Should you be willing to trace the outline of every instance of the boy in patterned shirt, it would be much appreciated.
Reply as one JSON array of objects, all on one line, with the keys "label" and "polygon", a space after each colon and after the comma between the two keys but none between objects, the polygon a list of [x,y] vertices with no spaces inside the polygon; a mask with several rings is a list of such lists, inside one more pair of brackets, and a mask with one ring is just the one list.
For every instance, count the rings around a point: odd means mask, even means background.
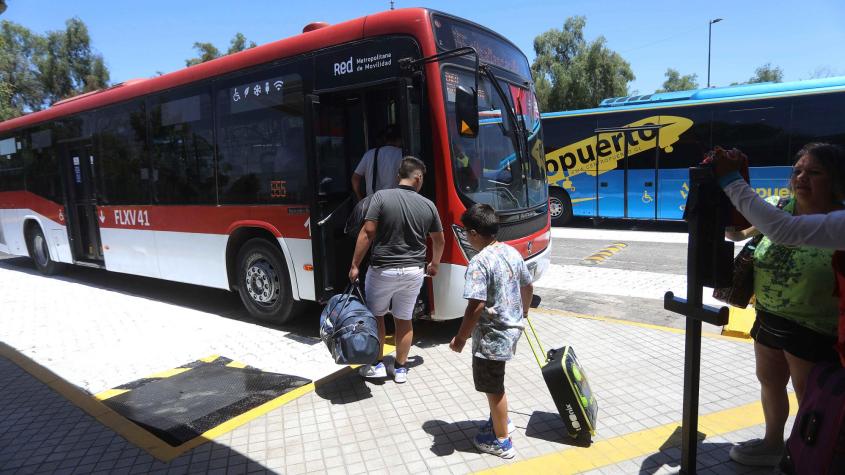
[{"label": "boy in patterned shirt", "polygon": [[454,352],[461,352],[471,332],[473,360],[472,365],[474,383],[477,391],[486,393],[490,410],[490,417],[473,441],[480,451],[511,459],[515,454],[509,433],[514,429],[508,416],[507,399],[504,387],[505,364],[515,354],[516,344],[522,333],[526,316],[533,294],[532,280],[522,257],[514,248],[496,240],[499,225],[497,216],[489,205],[475,204],[461,216],[469,242],[479,252],[469,261],[463,295],[468,302],[460,329],[449,345]]}]

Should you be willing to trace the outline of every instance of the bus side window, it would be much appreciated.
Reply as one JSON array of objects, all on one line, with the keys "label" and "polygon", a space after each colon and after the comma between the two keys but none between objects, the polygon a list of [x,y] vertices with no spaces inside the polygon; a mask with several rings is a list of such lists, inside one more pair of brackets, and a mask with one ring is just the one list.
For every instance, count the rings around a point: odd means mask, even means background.
[{"label": "bus side window", "polygon": [[150,200],[150,176],[146,145],[146,120],[143,101],[135,101],[103,109],[97,113],[97,136],[100,171],[103,185],[99,191],[101,202],[111,204],[148,204]]},{"label": "bus side window", "polygon": [[217,95],[218,184],[221,204],[302,203],[307,201],[304,193],[307,180],[304,129],[304,99],[302,79],[298,74],[286,74],[277,67],[226,80],[219,85]]},{"label": "bus side window", "polygon": [[150,114],[151,155],[153,164],[153,184],[154,202],[160,204],[214,204],[216,200],[214,170],[211,95],[207,88],[193,88],[187,91],[163,94],[149,100]]}]

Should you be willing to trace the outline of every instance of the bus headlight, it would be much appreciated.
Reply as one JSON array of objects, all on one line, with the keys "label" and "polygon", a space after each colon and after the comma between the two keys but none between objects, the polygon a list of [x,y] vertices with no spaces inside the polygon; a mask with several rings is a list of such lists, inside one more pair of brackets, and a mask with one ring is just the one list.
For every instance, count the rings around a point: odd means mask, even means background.
[{"label": "bus headlight", "polygon": [[453,224],[452,229],[460,246],[460,247],[465,258],[468,263],[478,252],[471,245],[467,237],[466,230],[457,224]]}]

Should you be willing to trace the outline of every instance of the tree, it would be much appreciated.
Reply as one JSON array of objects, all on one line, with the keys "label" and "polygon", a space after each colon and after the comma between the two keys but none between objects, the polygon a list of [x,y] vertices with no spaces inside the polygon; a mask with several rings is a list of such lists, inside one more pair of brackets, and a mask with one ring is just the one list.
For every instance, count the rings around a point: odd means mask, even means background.
[{"label": "tree", "polygon": [[552,29],[536,37],[534,41],[535,59],[532,65],[532,71],[535,81],[538,101],[542,110],[561,110],[594,107],[604,98],[627,94],[627,84],[635,78],[629,64],[617,53],[607,48],[605,38],[600,36],[592,42],[587,42],[584,38],[583,31],[586,21],[584,17],[578,16],[568,18],[561,29]]},{"label": "tree", "polygon": [[186,66],[191,66],[215,59],[221,56],[220,52],[213,44],[205,42],[194,42],[193,48],[199,53],[199,57],[186,60]]},{"label": "tree", "polygon": [[816,79],[823,78],[834,77],[838,75],[830,66],[818,66],[810,75],[809,79]]},{"label": "tree", "polygon": [[[218,48],[211,43],[205,42],[195,42],[193,48],[198,52],[199,56],[195,58],[186,59],[186,66],[192,66],[215,59],[223,56]],[[230,42],[230,46],[226,54],[231,54],[255,47],[257,43],[250,41],[248,47],[246,38],[242,33],[238,32]]]},{"label": "tree", "polygon": [[92,91],[106,87],[109,80],[109,73],[104,63],[102,56],[93,52],[90,43],[90,36],[86,25],[78,17],[66,21],[66,30],[49,32],[46,36],[46,49],[36,60],[47,101],[50,103],[82,93]]},{"label": "tree", "polygon": [[773,82],[777,83],[782,82],[783,78],[783,70],[779,67],[773,67],[769,62],[755,69],[755,75],[746,82],[749,83]]},{"label": "tree", "polygon": [[109,74],[102,57],[92,51],[87,26],[80,20],[75,18],[67,21],[65,30],[49,32],[42,36],[34,33],[22,25],[7,21],[0,21],[0,119],[4,120],[29,112],[43,109],[58,100],[107,86]]},{"label": "tree", "polygon": [[230,42],[230,46],[228,50],[228,54],[231,54],[243,51],[246,49],[253,48],[257,46],[255,42],[251,41],[250,40],[248,48],[246,45],[247,39],[242,33],[238,32],[233,38]]},{"label": "tree", "polygon": [[665,92],[682,91],[696,89],[700,86],[697,82],[697,74],[685,75],[681,76],[678,70],[668,68],[665,74],[667,79],[664,82],[662,88],[655,91],[657,93]]},{"label": "tree", "polygon": [[44,106],[44,93],[40,78],[40,73],[35,64],[35,60],[44,50],[43,38],[34,34],[28,29],[15,23],[3,20],[0,24],[0,88],[2,96],[2,113],[0,117],[4,120],[21,115],[26,111],[39,110]]}]

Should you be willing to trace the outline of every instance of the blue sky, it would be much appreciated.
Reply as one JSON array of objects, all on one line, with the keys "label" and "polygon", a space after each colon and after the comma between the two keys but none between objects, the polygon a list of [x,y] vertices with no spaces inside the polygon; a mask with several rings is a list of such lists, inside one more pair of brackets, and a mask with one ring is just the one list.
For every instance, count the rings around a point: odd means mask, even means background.
[{"label": "blue sky", "polygon": [[[583,15],[587,18],[586,37],[591,40],[603,34],[609,46],[630,62],[637,79],[630,84],[631,92],[650,93],[661,86],[667,66],[680,70],[682,74],[697,74],[702,88],[706,82],[708,19],[721,17],[725,20],[713,26],[711,83],[717,87],[749,79],[756,67],[768,62],[783,68],[785,81],[808,79],[819,69],[837,75],[845,75],[845,3],[840,0],[767,1],[751,0],[666,1],[578,0],[481,0],[412,2],[397,0],[397,6],[428,6],[478,22],[508,37],[533,60],[533,37],[551,28],[560,28],[568,16]],[[237,31],[260,44],[297,34],[310,21],[338,22],[389,8],[389,0],[251,0],[247,2],[212,0],[147,0],[130,2],[78,0],[8,0],[9,8],[0,18],[18,22],[37,32],[62,28],[66,19],[77,15],[88,25],[94,46],[105,58],[114,82],[153,75],[158,71],[168,72],[184,67],[184,59],[195,56],[191,45],[196,41],[210,41],[223,50]]]}]

